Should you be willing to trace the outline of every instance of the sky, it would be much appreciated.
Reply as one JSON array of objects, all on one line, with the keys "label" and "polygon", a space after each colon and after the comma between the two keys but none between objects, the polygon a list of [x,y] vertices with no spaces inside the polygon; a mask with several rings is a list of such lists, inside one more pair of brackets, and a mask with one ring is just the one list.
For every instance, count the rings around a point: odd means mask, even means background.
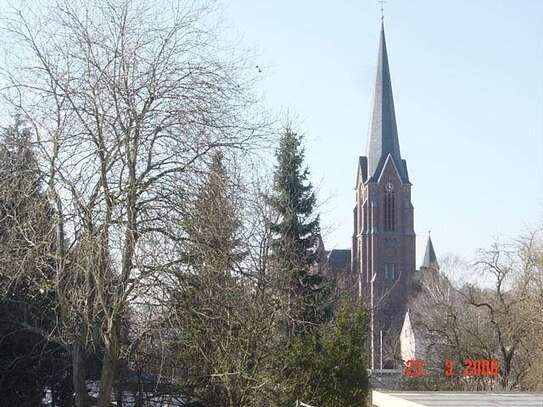
[{"label": "sky", "polygon": [[[463,0],[447,1],[413,0],[388,0],[385,5],[385,27],[402,158],[406,159],[411,180],[417,238],[417,263],[421,262],[429,229],[439,258],[454,253],[470,259],[477,249],[487,247],[496,239],[507,240],[543,222],[543,0]],[[305,136],[306,158],[321,206],[326,249],[350,247],[356,166],[359,155],[365,155],[376,67],[381,6],[374,0],[273,0],[269,1],[223,0],[221,7],[226,22],[241,38],[242,44],[256,51],[256,62],[263,72],[260,86],[268,106],[278,111],[287,110],[297,118],[298,127]]]}]

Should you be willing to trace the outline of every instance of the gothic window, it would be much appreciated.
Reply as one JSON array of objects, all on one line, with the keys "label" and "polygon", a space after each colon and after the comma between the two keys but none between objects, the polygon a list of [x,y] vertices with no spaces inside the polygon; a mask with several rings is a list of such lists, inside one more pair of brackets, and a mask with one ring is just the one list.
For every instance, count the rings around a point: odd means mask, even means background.
[{"label": "gothic window", "polygon": [[387,280],[389,279],[394,280],[396,279],[396,275],[395,264],[393,264],[385,263],[384,275],[384,279]]},{"label": "gothic window", "polygon": [[395,231],[395,199],[393,191],[388,191],[385,193],[384,206],[384,231]]}]

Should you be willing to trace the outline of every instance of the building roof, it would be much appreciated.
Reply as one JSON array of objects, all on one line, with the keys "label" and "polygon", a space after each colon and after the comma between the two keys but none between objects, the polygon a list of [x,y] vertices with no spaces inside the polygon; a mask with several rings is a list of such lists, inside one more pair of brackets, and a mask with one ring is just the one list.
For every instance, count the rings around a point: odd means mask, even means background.
[{"label": "building roof", "polygon": [[359,179],[358,178],[361,177],[363,183],[366,182],[368,174],[367,175],[368,168],[367,157],[363,156],[359,156],[359,161],[357,173],[357,180],[356,181],[358,186]]},{"label": "building roof", "polygon": [[405,407],[541,407],[543,404],[543,393],[509,392],[500,393],[480,392],[407,392],[375,391],[372,391],[372,402],[375,407],[396,407],[400,406]]},{"label": "building roof", "polygon": [[384,29],[383,23],[381,27],[378,56],[377,73],[376,77],[373,107],[367,153],[368,163],[368,169],[367,173],[371,181],[376,181],[382,170],[388,155],[392,157],[400,175],[402,182],[408,183],[409,181],[405,163],[401,157],[397,129],[392,89],[386,44]]},{"label": "building roof", "polygon": [[328,253],[327,264],[329,269],[335,272],[339,271],[350,270],[351,256],[351,249],[333,249]]},{"label": "building roof", "polygon": [[430,235],[429,234],[426,249],[423,261],[420,268],[422,269],[425,268],[432,268],[438,270],[439,266],[435,252]]}]

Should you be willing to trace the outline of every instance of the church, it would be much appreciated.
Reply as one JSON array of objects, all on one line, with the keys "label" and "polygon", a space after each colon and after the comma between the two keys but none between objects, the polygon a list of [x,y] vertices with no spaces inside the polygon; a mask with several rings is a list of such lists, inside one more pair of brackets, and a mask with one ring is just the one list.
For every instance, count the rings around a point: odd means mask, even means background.
[{"label": "church", "polygon": [[369,368],[374,369],[392,368],[396,365],[390,352],[401,347],[404,355],[417,355],[420,347],[416,342],[408,312],[408,304],[413,294],[413,283],[424,273],[438,270],[436,256],[429,236],[425,255],[421,268],[416,270],[416,247],[414,225],[414,208],[411,198],[411,182],[409,177],[407,161],[401,155],[384,27],[382,22],[379,41],[377,67],[371,122],[369,130],[366,155],[358,157],[355,186],[356,195],[353,213],[353,226],[352,245],[350,250],[332,250],[326,253],[327,270],[337,278],[339,289],[350,290],[353,296],[363,301],[367,309],[369,320],[368,344]]}]

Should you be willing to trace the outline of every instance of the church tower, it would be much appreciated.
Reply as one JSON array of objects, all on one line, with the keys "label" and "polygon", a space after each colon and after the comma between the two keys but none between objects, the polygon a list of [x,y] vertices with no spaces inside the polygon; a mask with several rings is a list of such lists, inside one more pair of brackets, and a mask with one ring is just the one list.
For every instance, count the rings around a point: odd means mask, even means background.
[{"label": "church tower", "polygon": [[367,155],[359,158],[356,180],[356,204],[354,210],[354,231],[352,241],[351,262],[352,272],[358,275],[358,294],[367,307],[369,317],[369,359],[371,368],[392,367],[386,349],[398,340],[406,309],[412,277],[416,267],[413,207],[411,200],[411,185],[408,174],[406,161],[401,157],[384,29],[382,23],[380,35],[376,81],[371,122],[367,147]]}]

